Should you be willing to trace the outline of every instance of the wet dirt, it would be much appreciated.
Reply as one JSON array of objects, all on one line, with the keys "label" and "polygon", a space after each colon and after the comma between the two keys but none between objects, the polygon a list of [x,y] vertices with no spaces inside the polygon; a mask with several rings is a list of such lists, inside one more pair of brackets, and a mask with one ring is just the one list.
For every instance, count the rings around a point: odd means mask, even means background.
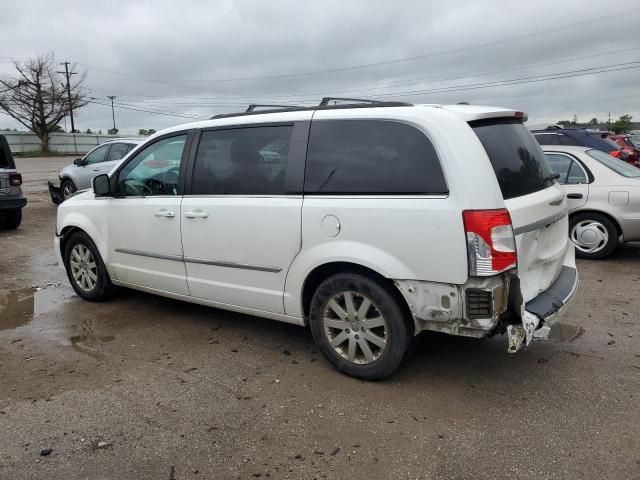
[{"label": "wet dirt", "polygon": [[56,288],[47,288],[29,287],[21,289],[11,290],[4,292],[0,292],[0,330],[13,329],[29,323],[37,315],[43,314],[61,304],[69,295],[65,296],[64,292]]},{"label": "wet dirt", "polygon": [[585,329],[581,326],[569,324],[570,323],[559,322],[552,327],[549,333],[549,340],[553,341],[569,343],[573,342],[580,338],[585,333]]},{"label": "wet dirt", "polygon": [[527,479],[637,478],[640,471],[640,417],[636,414],[640,391],[640,253],[637,245],[627,246],[604,262],[577,262],[582,280],[574,303],[550,333],[550,342],[536,342],[516,355],[507,354],[504,337],[481,340],[435,334],[418,337],[410,354],[397,374],[382,382],[362,382],[343,376],[329,367],[306,329],[122,289],[109,303],[82,302],[69,286],[64,271],[58,268],[51,248],[56,212],[47,195],[46,184],[69,159],[18,159],[29,201],[21,228],[0,235],[0,479],[160,478],[193,479],[320,478],[512,478]]}]

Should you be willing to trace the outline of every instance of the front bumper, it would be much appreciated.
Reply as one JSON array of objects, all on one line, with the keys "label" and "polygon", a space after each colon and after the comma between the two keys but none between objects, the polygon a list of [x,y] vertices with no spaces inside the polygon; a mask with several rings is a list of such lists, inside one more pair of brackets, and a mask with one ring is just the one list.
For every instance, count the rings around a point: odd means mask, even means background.
[{"label": "front bumper", "polygon": [[59,205],[64,199],[60,186],[57,186],[50,181],[48,181],[48,189],[53,203],[57,205]]},{"label": "front bumper", "polygon": [[61,242],[61,237],[56,234],[54,238],[53,244],[57,262],[59,267],[63,269],[65,268],[61,250],[60,246]]}]

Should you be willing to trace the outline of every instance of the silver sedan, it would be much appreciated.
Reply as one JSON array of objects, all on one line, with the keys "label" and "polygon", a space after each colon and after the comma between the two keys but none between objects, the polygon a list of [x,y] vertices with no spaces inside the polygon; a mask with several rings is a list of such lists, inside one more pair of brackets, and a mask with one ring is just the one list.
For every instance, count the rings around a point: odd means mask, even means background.
[{"label": "silver sedan", "polygon": [[570,237],[576,247],[576,255],[583,258],[596,259],[604,258],[613,252],[621,240],[625,242],[640,240],[640,169],[603,152],[586,147],[551,145],[542,147],[554,172],[559,175],[558,182],[562,184],[566,190],[570,213]]}]

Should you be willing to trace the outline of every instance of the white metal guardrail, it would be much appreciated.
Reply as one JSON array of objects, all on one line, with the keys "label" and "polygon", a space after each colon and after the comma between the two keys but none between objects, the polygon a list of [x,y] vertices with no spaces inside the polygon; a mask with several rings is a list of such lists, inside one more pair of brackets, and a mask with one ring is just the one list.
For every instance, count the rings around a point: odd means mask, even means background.
[{"label": "white metal guardrail", "polygon": [[[118,136],[112,135],[77,133],[53,133],[50,135],[49,146],[51,152],[67,154],[85,154],[96,146],[112,139],[118,138]],[[0,134],[5,136],[11,149],[12,153],[39,152],[41,148],[41,144],[38,138],[34,133],[26,132],[4,131],[0,130]],[[131,136],[126,136],[126,138],[136,138]]]}]

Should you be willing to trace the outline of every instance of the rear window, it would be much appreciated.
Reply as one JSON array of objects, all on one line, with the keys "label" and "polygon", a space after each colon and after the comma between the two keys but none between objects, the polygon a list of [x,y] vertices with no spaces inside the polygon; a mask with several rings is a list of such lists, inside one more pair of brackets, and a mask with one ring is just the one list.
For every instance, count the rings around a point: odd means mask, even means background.
[{"label": "rear window", "polygon": [[312,122],[307,155],[305,181],[305,194],[442,194],[448,192],[442,169],[433,145],[426,135],[415,127],[399,122],[379,120],[321,120]]},{"label": "rear window", "polygon": [[585,153],[603,165],[617,173],[623,176],[631,178],[636,178],[640,177],[640,169],[601,151],[597,150],[589,150]]},{"label": "rear window", "polygon": [[486,120],[469,123],[483,145],[494,169],[504,200],[530,194],[545,189],[554,183],[551,169],[545,156],[538,143],[521,122],[517,120],[506,119],[502,120]]}]

